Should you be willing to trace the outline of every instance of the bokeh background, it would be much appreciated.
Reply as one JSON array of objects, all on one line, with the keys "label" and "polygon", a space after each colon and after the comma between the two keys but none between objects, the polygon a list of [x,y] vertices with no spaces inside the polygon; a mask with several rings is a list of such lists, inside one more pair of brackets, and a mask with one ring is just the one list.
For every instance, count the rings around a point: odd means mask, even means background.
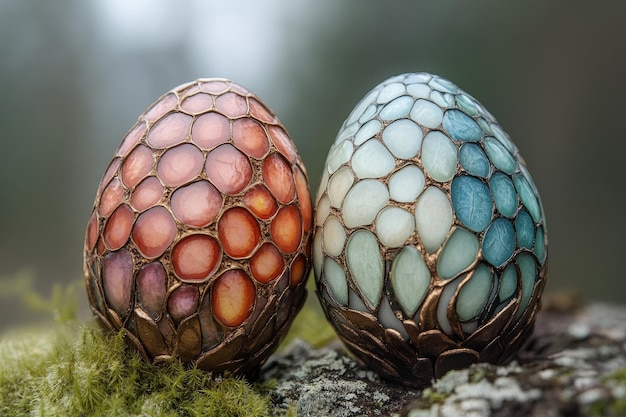
[{"label": "bokeh background", "polygon": [[37,318],[25,308],[19,296],[6,290],[17,281],[31,279],[37,291],[47,295],[55,284],[81,281],[83,235],[100,177],[119,142],[137,118],[158,96],[181,83],[201,77],[225,77],[235,80],[260,96],[278,115],[292,135],[308,167],[312,190],[316,190],[326,153],[344,119],[366,91],[393,74],[424,70],[447,77],[480,100],[496,117],[518,145],[541,192],[549,228],[549,292],[575,290],[592,299],[626,303],[626,275],[624,271],[624,160],[626,148],[623,125],[626,114],[626,2],[458,0],[451,1],[337,0],[264,1],[70,0],[44,1],[0,0],[0,278],[5,294],[0,294],[0,331]]}]

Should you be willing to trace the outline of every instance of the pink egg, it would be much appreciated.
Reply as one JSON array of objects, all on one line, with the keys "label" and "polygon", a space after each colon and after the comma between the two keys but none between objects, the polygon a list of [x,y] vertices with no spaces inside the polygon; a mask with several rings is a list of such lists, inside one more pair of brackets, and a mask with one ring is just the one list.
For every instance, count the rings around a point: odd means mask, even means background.
[{"label": "pink egg", "polygon": [[259,367],[277,347],[304,301],[306,279],[309,271],[313,213],[306,170],[293,142],[276,117],[259,98],[234,82],[222,79],[201,79],[167,92],[143,114],[122,141],[100,183],[87,228],[84,251],[87,294],[94,313],[111,331],[123,330],[130,343],[150,362],[161,363],[178,359],[212,372],[250,373]]}]

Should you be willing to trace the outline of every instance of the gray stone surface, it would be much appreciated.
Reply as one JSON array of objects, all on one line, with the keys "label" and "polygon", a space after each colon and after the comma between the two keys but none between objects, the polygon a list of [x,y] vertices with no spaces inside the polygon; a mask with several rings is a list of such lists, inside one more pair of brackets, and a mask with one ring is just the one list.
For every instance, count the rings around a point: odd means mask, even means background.
[{"label": "gray stone surface", "polygon": [[338,343],[322,349],[314,349],[300,341],[295,341],[283,355],[276,355],[262,370],[262,379],[276,379],[277,385],[272,393],[273,401],[278,405],[277,410],[285,410],[292,403],[297,403],[298,416],[333,416],[342,417],[366,415],[371,416],[387,416],[398,410],[410,401],[419,398],[419,392],[407,390],[402,387],[385,383],[372,371],[362,366],[346,354]]},{"label": "gray stone surface", "polygon": [[383,381],[374,373],[355,362],[338,343],[322,349],[315,349],[297,340],[282,355],[276,355],[265,366],[261,374],[263,379],[274,379],[278,382],[271,395],[279,411],[297,402],[298,416],[385,416],[430,417],[467,416],[471,417],[498,416],[626,416],[626,307],[600,303],[594,303],[580,307],[577,302],[554,303],[550,302],[539,317],[534,335],[514,361],[504,366],[478,364],[464,370],[450,372],[423,391],[409,389]]}]

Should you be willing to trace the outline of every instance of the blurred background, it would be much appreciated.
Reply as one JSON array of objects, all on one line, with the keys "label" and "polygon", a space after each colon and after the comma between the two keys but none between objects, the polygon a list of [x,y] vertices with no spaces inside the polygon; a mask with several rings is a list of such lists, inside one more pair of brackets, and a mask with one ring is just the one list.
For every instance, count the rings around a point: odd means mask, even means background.
[{"label": "blurred background", "polygon": [[21,282],[31,282],[39,293],[48,294],[54,285],[81,281],[84,231],[100,177],[124,134],[139,116],[161,94],[182,83],[201,77],[225,77],[237,81],[261,97],[279,116],[299,148],[309,172],[312,190],[316,190],[326,153],[345,117],[368,90],[389,76],[405,72],[429,71],[447,77],[481,101],[517,143],[541,192],[549,227],[550,270],[547,291],[577,290],[590,299],[626,303],[626,276],[622,267],[624,225],[622,221],[626,142],[620,120],[626,117],[626,2],[542,1],[391,1],[368,0],[232,1],[102,0],[62,0],[56,1],[0,0],[0,284],[0,331],[39,317],[27,310],[13,289]]}]

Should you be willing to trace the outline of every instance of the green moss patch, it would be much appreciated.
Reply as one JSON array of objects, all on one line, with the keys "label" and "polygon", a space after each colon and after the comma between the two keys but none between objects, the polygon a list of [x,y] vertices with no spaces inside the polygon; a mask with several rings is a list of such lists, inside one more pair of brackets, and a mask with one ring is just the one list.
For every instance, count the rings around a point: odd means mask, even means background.
[{"label": "green moss patch", "polygon": [[605,385],[604,389],[612,394],[609,400],[596,401],[589,406],[589,416],[622,416],[626,415],[626,367],[623,367],[614,372],[606,377],[602,381]]},{"label": "green moss patch", "polygon": [[[55,317],[56,321],[44,327],[24,328],[0,335],[0,416],[168,416],[296,416],[296,403],[281,413],[271,401],[270,396],[275,381],[249,382],[242,378],[215,376],[201,370],[184,366],[179,362],[157,367],[146,362],[137,353],[126,346],[122,335],[102,331],[95,320],[84,323],[76,322],[76,315],[81,283],[76,283],[67,288],[57,286],[48,298],[33,291],[32,280],[17,276],[14,280],[0,280],[0,299],[6,296],[19,297],[28,309]],[[329,337],[318,330],[326,324],[324,318],[311,311],[312,305],[308,302],[303,311],[303,320],[295,327],[310,335],[306,339],[318,342]],[[299,336],[291,333],[289,340]]]},{"label": "green moss patch", "polygon": [[93,323],[82,326],[64,324],[44,332],[33,331],[10,337],[0,343],[0,415],[23,416],[200,416],[271,416],[273,410],[269,395],[272,383],[254,384],[233,377],[213,378],[210,374],[194,368],[189,369],[176,362],[168,366],[156,367],[147,363],[137,354],[126,347],[122,335],[106,335]]}]

